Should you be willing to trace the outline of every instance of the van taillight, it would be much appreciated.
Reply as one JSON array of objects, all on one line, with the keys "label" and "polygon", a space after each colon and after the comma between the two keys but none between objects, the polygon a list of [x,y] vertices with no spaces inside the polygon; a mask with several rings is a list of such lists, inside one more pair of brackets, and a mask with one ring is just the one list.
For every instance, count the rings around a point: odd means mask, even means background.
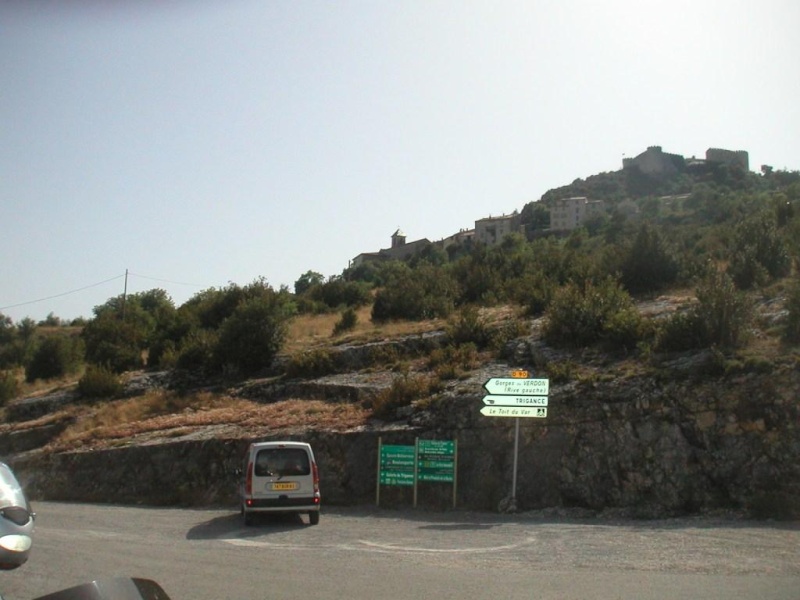
[{"label": "van taillight", "polygon": [[317,466],[315,462],[312,462],[313,487],[315,492],[319,492],[319,475]]},{"label": "van taillight", "polygon": [[253,467],[253,463],[249,462],[246,472],[245,489],[245,495],[252,495],[252,487]]}]

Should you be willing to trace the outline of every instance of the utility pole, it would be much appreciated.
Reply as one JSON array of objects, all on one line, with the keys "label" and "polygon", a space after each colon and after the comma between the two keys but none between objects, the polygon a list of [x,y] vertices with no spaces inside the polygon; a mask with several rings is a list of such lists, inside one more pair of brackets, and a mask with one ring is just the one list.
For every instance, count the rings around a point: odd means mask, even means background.
[{"label": "utility pole", "polygon": [[124,321],[126,313],[126,298],[127,294],[128,274],[128,269],[126,269],[125,274],[124,290],[123,294],[122,303],[122,320]]}]

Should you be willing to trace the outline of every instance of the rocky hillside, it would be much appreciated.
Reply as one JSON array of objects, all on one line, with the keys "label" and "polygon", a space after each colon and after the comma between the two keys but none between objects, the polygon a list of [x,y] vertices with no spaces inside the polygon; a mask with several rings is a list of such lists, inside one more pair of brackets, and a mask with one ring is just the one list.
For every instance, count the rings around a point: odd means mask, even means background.
[{"label": "rocky hillside", "polygon": [[[0,433],[0,456],[12,465],[33,499],[180,505],[236,505],[236,469],[250,440],[290,438],[311,441],[319,459],[324,502],[332,505],[375,502],[378,442],[410,445],[415,438],[458,440],[457,507],[492,511],[509,507],[514,457],[514,420],[482,416],[483,383],[491,377],[508,377],[515,367],[548,374],[551,380],[547,419],[520,419],[516,509],[573,509],[620,512],[643,517],[730,510],[756,517],[797,518],[800,514],[800,361],[766,332],[782,310],[775,302],[761,307],[763,328],[747,355],[724,356],[712,351],[634,359],[590,351],[561,351],[546,346],[538,336],[538,321],[530,321],[530,332],[508,342],[499,356],[484,354],[472,369],[447,382],[434,394],[397,408],[385,419],[375,419],[370,407],[399,378],[425,373],[430,352],[446,343],[446,332],[435,330],[387,340],[353,343],[331,348],[339,374],[313,378],[266,377],[237,383],[188,381],[171,373],[141,373],[127,381],[127,401],[158,392],[202,393],[203,405],[178,406],[171,413],[107,427],[104,436],[85,427],[85,435],[64,436],[79,423],[89,422],[101,407],[85,403],[72,388],[19,400],[8,407]],[[420,484],[419,504],[439,509],[451,505],[451,484]],[[410,505],[410,489],[382,486],[381,504]],[[639,304],[642,313],[661,315],[677,308],[679,298]]]}]

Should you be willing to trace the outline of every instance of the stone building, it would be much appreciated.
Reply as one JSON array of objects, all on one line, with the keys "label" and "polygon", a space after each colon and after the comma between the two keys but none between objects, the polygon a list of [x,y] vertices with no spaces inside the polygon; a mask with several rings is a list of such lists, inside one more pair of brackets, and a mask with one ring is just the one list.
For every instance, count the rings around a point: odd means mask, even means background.
[{"label": "stone building", "polygon": [[638,169],[642,174],[654,176],[672,175],[683,171],[685,166],[685,160],[683,156],[664,152],[661,146],[649,146],[646,151],[633,158],[623,158],[623,169]]},{"label": "stone building", "polygon": [[706,152],[706,161],[712,163],[725,164],[729,166],[740,166],[744,171],[749,171],[749,156],[747,151],[741,150],[736,151],[717,148],[709,148]]},{"label": "stone building", "polygon": [[510,215],[504,215],[497,217],[489,217],[481,219],[475,221],[475,230],[474,239],[486,245],[491,246],[498,244],[506,235],[521,231],[520,214],[516,211]]},{"label": "stone building", "polygon": [[391,244],[390,248],[382,249],[377,252],[362,253],[351,260],[350,267],[357,267],[369,261],[398,260],[404,260],[430,246],[431,242],[426,238],[410,242],[406,242],[406,236],[399,228],[391,235]]},{"label": "stone building", "polygon": [[593,216],[603,213],[605,206],[602,200],[596,200],[592,201],[584,197],[574,197],[555,200],[550,209],[550,229],[556,231],[570,231],[582,225],[588,219]]}]

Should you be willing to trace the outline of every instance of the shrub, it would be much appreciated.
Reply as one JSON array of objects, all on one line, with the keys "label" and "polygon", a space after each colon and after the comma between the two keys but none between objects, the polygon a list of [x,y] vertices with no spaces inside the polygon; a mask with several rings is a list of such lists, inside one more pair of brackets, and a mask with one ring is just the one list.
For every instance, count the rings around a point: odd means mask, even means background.
[{"label": "shrub", "polygon": [[414,401],[429,396],[435,387],[429,378],[404,374],[394,379],[391,387],[377,396],[373,402],[373,415],[377,418],[389,420],[394,417],[398,408],[408,406]]},{"label": "shrub", "polygon": [[630,307],[611,314],[604,325],[603,330],[604,344],[613,349],[622,349],[630,351],[638,347],[646,339],[652,337],[654,329],[649,321],[642,318],[636,308]]},{"label": "shrub", "polygon": [[402,263],[392,275],[385,286],[376,294],[372,312],[372,319],[377,322],[395,319],[422,320],[436,318],[446,318],[452,311],[457,293],[456,281],[442,268],[423,264],[413,271],[406,265]]},{"label": "shrub", "polygon": [[479,348],[484,348],[490,345],[492,341],[493,333],[491,329],[483,318],[481,318],[479,311],[473,307],[467,307],[460,311],[457,319],[453,320],[448,324],[447,331],[448,337],[451,343],[457,345],[469,343],[473,344]]},{"label": "shrub", "polygon": [[547,277],[542,274],[538,274],[523,279],[518,282],[518,289],[512,295],[525,309],[526,314],[530,316],[538,316],[544,313],[551,302],[556,289],[556,286],[552,279]]},{"label": "shrub", "polygon": [[696,292],[698,301],[688,312],[678,313],[661,323],[657,334],[656,347],[662,351],[681,351],[716,346],[722,348],[732,348],[742,345],[746,339],[753,317],[752,304],[747,296],[736,289],[731,278],[727,274],[711,271],[702,282]]},{"label": "shrub", "polygon": [[565,383],[571,380],[574,375],[575,365],[570,361],[562,361],[558,362],[551,362],[546,365],[546,369],[549,379],[551,379],[553,383]]},{"label": "shrub", "polygon": [[657,350],[666,352],[681,351],[703,347],[707,344],[704,328],[698,321],[697,315],[692,312],[687,313],[681,312],[661,321],[657,329],[655,346]]},{"label": "shrub", "polygon": [[640,228],[634,241],[622,263],[622,283],[633,294],[657,290],[674,282],[678,274],[678,262],[660,234],[646,222]]},{"label": "shrub", "polygon": [[797,278],[788,291],[786,302],[787,315],[783,334],[785,339],[790,342],[800,342],[800,278]]},{"label": "shrub", "polygon": [[293,378],[308,377],[319,377],[336,372],[335,364],[330,352],[325,349],[315,349],[295,354],[291,357],[286,367],[286,375]]},{"label": "shrub", "polygon": [[779,235],[774,214],[765,211],[747,219],[736,228],[729,270],[730,275],[740,289],[748,289],[756,285],[763,285],[767,279],[773,279],[785,276],[790,272],[791,262],[786,244]]},{"label": "shrub", "polygon": [[104,365],[118,373],[128,370],[140,368],[143,364],[142,353],[144,346],[143,331],[133,322],[124,321],[114,312],[107,309],[87,324],[82,333],[86,348],[86,361],[92,364]]},{"label": "shrub", "polygon": [[16,397],[19,392],[19,386],[16,374],[12,371],[4,371],[0,373],[0,406],[5,405],[10,400]]},{"label": "shrub", "polygon": [[451,345],[436,349],[430,353],[428,360],[428,367],[434,371],[440,380],[455,379],[461,378],[468,371],[475,368],[478,364],[478,355],[476,346],[472,343],[468,343],[457,346]]},{"label": "shrub", "polygon": [[629,295],[612,278],[608,278],[602,284],[596,285],[587,280],[583,285],[569,283],[557,292],[548,310],[543,332],[547,342],[555,346],[584,347],[603,341],[611,343],[623,344],[627,347],[635,347],[642,328],[639,316]]},{"label": "shrub", "polygon": [[245,374],[251,374],[269,365],[282,346],[287,332],[288,321],[294,313],[294,305],[289,301],[288,294],[282,292],[259,296],[243,301],[223,323],[219,331],[219,337],[213,351],[215,365],[220,368],[234,369]]},{"label": "shrub", "polygon": [[32,382],[38,379],[49,379],[66,375],[77,371],[82,363],[83,353],[83,346],[79,338],[60,335],[56,335],[43,338],[26,367],[26,381]]},{"label": "shrub", "polygon": [[357,324],[358,320],[356,311],[352,307],[347,309],[343,312],[339,322],[338,320],[334,326],[333,333],[334,337],[345,332],[353,330]]},{"label": "shrub", "polygon": [[212,360],[213,351],[217,338],[216,332],[203,330],[195,330],[187,335],[178,352],[175,364],[178,369],[190,371],[210,368]]},{"label": "shrub", "polygon": [[746,295],[736,289],[734,283],[728,275],[714,271],[708,275],[698,288],[697,293],[698,303],[694,308],[698,326],[705,329],[708,343],[725,348],[733,348],[742,344],[746,339],[753,317],[753,310],[752,303]]},{"label": "shrub", "polygon": [[106,367],[94,365],[89,365],[85,373],[78,383],[78,390],[81,395],[88,398],[110,398],[118,395],[122,392],[123,387],[117,375],[110,369]]}]

